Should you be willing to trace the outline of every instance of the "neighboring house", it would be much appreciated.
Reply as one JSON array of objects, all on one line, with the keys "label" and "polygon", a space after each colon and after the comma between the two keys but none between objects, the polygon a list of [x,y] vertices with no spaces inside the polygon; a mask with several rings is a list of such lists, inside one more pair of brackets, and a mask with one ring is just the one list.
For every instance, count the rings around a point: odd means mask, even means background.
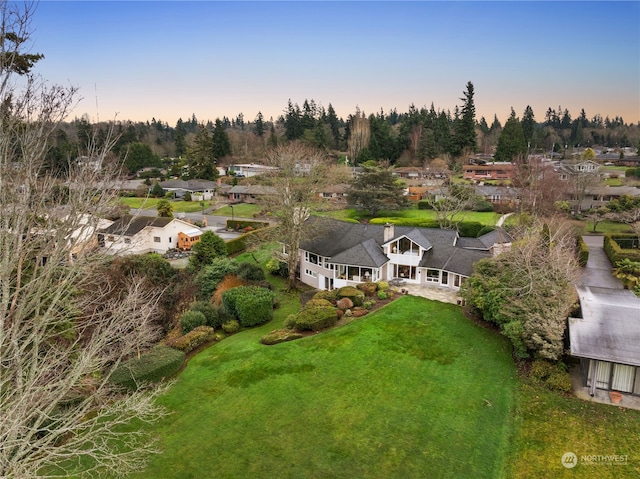
[{"label": "neighboring house", "polygon": [[392,174],[397,177],[407,180],[443,179],[448,177],[448,172],[436,169],[417,167],[397,167],[392,170]]},{"label": "neighboring house", "polygon": [[183,180],[177,179],[173,179],[158,183],[165,193],[172,193],[175,198],[184,198],[186,193],[189,192],[193,201],[211,200],[215,195],[218,184],[213,181],[197,179]]},{"label": "neighboring house", "polygon": [[310,227],[318,231],[314,238],[303,243],[298,253],[300,257],[300,281],[320,290],[328,290],[367,281],[398,280],[413,284],[440,286],[458,290],[464,280],[472,274],[474,263],[480,259],[492,256],[493,252],[510,244],[511,239],[500,229],[479,238],[460,238],[456,231],[448,230],[387,225],[356,224],[325,218],[312,217]]},{"label": "neighboring house", "polygon": [[319,197],[323,200],[328,201],[339,203],[346,203],[347,199],[347,192],[350,186],[350,185],[342,183],[342,184],[329,185],[324,187],[319,193]]},{"label": "neighboring house", "polygon": [[428,197],[429,193],[429,188],[425,186],[409,186],[406,191],[406,195],[408,200],[415,202],[417,202]]},{"label": "neighboring house", "polygon": [[243,202],[248,203],[256,203],[259,198],[262,197],[276,194],[277,192],[273,187],[258,185],[236,185],[228,190],[227,195],[230,202],[235,203]]},{"label": "neighboring house", "polygon": [[127,215],[105,228],[98,231],[98,244],[111,254],[141,254],[150,252],[163,253],[170,249],[179,248],[179,239],[181,234],[193,239],[188,243],[192,244],[199,239],[201,232],[194,225],[175,218],[140,216],[131,216]]},{"label": "neighboring house", "polygon": [[516,170],[514,165],[509,162],[493,162],[480,165],[472,164],[463,166],[463,178],[466,179],[479,181],[492,180],[509,180],[514,178]]},{"label": "neighboring house", "polygon": [[474,188],[475,194],[494,205],[507,206],[512,206],[517,205],[520,201],[520,189],[515,187],[486,185],[479,185]]},{"label": "neighboring house", "polygon": [[232,174],[239,177],[251,177],[266,173],[273,172],[279,168],[258,164],[251,163],[249,164],[240,164],[230,165],[227,170],[230,175]]},{"label": "neighboring house", "polygon": [[596,389],[613,390],[640,396],[640,299],[629,290],[604,288],[589,286],[577,286],[582,318],[569,318],[569,329],[570,351],[573,356],[580,358],[582,373],[583,387],[590,387],[590,395],[594,395]]},{"label": "neighboring house", "polygon": [[586,174],[599,175],[600,170],[600,166],[598,163],[591,160],[578,161],[574,160],[563,160],[556,163],[554,169],[561,180],[568,180],[573,177]]},{"label": "neighboring house", "polygon": [[598,186],[587,188],[585,191],[579,205],[578,204],[578,196],[574,193],[568,193],[568,197],[571,203],[572,211],[585,211],[607,205],[609,201],[620,198],[623,196],[640,197],[640,188],[628,186]]}]

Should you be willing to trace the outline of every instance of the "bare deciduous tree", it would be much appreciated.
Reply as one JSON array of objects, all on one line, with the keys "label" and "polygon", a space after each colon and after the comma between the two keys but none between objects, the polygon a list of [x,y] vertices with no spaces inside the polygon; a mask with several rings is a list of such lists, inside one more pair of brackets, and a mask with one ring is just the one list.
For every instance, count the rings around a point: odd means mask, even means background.
[{"label": "bare deciduous tree", "polygon": [[267,165],[278,168],[268,178],[270,185],[274,187],[276,193],[268,198],[269,206],[278,217],[279,222],[275,232],[277,239],[284,244],[287,255],[287,262],[289,273],[289,288],[294,288],[296,283],[296,271],[299,263],[298,250],[301,243],[310,233],[308,219],[310,215],[312,206],[318,202],[321,188],[327,183],[327,166],[325,153],[320,150],[313,149],[298,142],[280,145],[266,153]]},{"label": "bare deciduous tree", "polygon": [[351,161],[353,165],[357,164],[358,157],[363,149],[368,147],[371,136],[371,132],[369,120],[364,113],[357,108],[355,114],[350,117],[350,135],[348,141],[348,148]]},{"label": "bare deciduous tree", "polygon": [[3,1],[0,5],[0,210],[0,477],[66,477],[81,473],[106,473],[122,476],[143,466],[145,456],[156,448],[141,430],[123,428],[134,420],[153,421],[163,413],[155,403],[153,390],[125,394],[114,389],[109,382],[110,374],[122,359],[134,354],[154,339],[154,329],[150,322],[158,296],[141,288],[133,277],[127,294],[115,296],[109,282],[95,274],[105,259],[98,253],[96,231],[102,218],[112,207],[113,189],[101,166],[107,149],[92,152],[91,161],[80,163],[71,160],[68,176],[61,180],[48,175],[44,162],[48,138],[74,105],[76,89],[50,85],[28,72],[35,57],[21,54],[29,38],[29,21],[34,11],[32,4],[15,4]]}]

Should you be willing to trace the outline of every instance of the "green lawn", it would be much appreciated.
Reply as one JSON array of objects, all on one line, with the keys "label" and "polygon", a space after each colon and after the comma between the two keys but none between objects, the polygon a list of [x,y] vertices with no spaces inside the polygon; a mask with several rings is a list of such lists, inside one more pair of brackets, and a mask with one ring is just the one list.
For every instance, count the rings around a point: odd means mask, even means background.
[{"label": "green lawn", "polygon": [[[414,219],[435,220],[436,216],[434,210],[421,210],[414,207],[410,209],[399,211],[381,211],[375,216],[378,218],[401,218]],[[501,215],[494,212],[480,212],[466,211],[455,217],[467,221],[472,221],[482,223],[483,225],[494,226]],[[367,215],[352,209],[345,209],[343,210],[329,211],[317,213],[320,215],[332,217],[332,218],[344,220],[351,220],[372,219]]]},{"label": "green lawn", "polygon": [[240,203],[233,206],[233,212],[230,206],[224,206],[218,209],[210,214],[231,217],[233,213],[233,216],[241,218],[253,218],[254,214],[258,213],[263,210],[263,207],[255,204]]},{"label": "green lawn", "polygon": [[[156,198],[121,197],[118,201],[132,208],[141,209],[139,208],[146,209],[155,208],[160,199]],[[193,202],[178,200],[179,201],[170,200],[174,212],[193,213],[202,211],[202,206],[199,201],[191,201]],[[204,208],[208,208],[211,206],[211,202],[205,201]]]},{"label": "green lawn", "polygon": [[490,478],[503,477],[512,428],[514,394],[517,383],[507,341],[465,319],[458,307],[407,295],[380,310],[340,328],[292,342],[269,347],[259,344],[259,336],[281,324],[287,311],[262,328],[240,332],[196,355],[161,402],[174,412],[155,427],[153,433],[160,438],[164,454],[153,457],[148,469],[136,478],[385,478]]},{"label": "green lawn", "polygon": [[[547,478],[612,479],[635,478],[640,477],[640,411],[632,410],[609,405],[592,403],[573,397],[566,397],[522,381],[517,394],[516,427],[517,432],[512,445],[512,456],[506,476],[514,479]],[[581,456],[593,456],[598,455],[628,455],[627,460],[618,464],[579,463]],[[562,466],[561,457],[566,452],[572,452],[578,456],[578,466],[568,470]]]}]

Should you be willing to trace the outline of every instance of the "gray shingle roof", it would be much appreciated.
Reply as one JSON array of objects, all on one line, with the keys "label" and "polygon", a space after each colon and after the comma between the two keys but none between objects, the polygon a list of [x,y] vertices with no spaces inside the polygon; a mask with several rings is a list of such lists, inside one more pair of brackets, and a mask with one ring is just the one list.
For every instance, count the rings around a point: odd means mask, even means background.
[{"label": "gray shingle roof", "polygon": [[134,217],[129,215],[125,215],[108,227],[100,231],[106,234],[111,234],[127,236],[133,236],[148,226],[161,227],[166,227],[174,218],[160,217],[138,216]]},{"label": "gray shingle roof", "polygon": [[[375,267],[379,267],[390,260],[383,254],[381,245],[384,245],[384,225],[348,223],[327,218],[312,217],[309,221],[311,231],[314,231],[314,237],[301,245],[302,249],[328,258],[335,263]],[[425,254],[420,262],[420,266],[446,270],[469,276],[473,270],[473,262],[491,255],[485,249],[473,250],[454,245],[459,236],[456,231],[428,228],[405,227],[395,225],[394,230],[394,240],[404,236],[426,248],[432,246]],[[477,245],[482,245],[479,239],[475,239]]]},{"label": "gray shingle roof", "polygon": [[578,286],[577,289],[580,300],[582,318],[569,318],[569,333],[571,354],[575,356],[619,363],[636,366],[640,366],[640,299],[629,290],[601,288],[588,286]]}]

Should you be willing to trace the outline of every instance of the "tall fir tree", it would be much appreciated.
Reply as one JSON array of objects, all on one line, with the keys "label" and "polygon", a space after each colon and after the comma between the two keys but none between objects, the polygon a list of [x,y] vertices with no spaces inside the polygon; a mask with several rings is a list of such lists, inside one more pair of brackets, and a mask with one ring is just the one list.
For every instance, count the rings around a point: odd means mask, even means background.
[{"label": "tall fir tree", "polygon": [[257,136],[261,137],[263,136],[265,132],[265,128],[264,119],[262,113],[259,111],[256,117],[254,130]]},{"label": "tall fir tree", "polygon": [[512,109],[510,117],[507,121],[500,135],[494,158],[497,161],[502,161],[509,162],[526,156],[527,151],[527,147],[521,123],[517,117],[514,110]]},{"label": "tall fir tree", "polygon": [[215,121],[215,125],[213,130],[212,143],[212,150],[214,158],[222,158],[231,155],[232,151],[230,141],[221,120],[218,117]]},{"label": "tall fir tree", "polygon": [[463,105],[454,123],[455,133],[454,141],[452,143],[452,153],[455,155],[460,155],[467,151],[477,152],[477,134],[475,128],[476,122],[475,118],[474,87],[471,81],[466,84],[467,90],[463,93],[464,97],[460,99],[463,101]]},{"label": "tall fir tree", "polygon": [[527,105],[525,109],[521,123],[525,141],[529,144],[533,138],[535,129],[535,120],[533,111],[531,106]]}]

